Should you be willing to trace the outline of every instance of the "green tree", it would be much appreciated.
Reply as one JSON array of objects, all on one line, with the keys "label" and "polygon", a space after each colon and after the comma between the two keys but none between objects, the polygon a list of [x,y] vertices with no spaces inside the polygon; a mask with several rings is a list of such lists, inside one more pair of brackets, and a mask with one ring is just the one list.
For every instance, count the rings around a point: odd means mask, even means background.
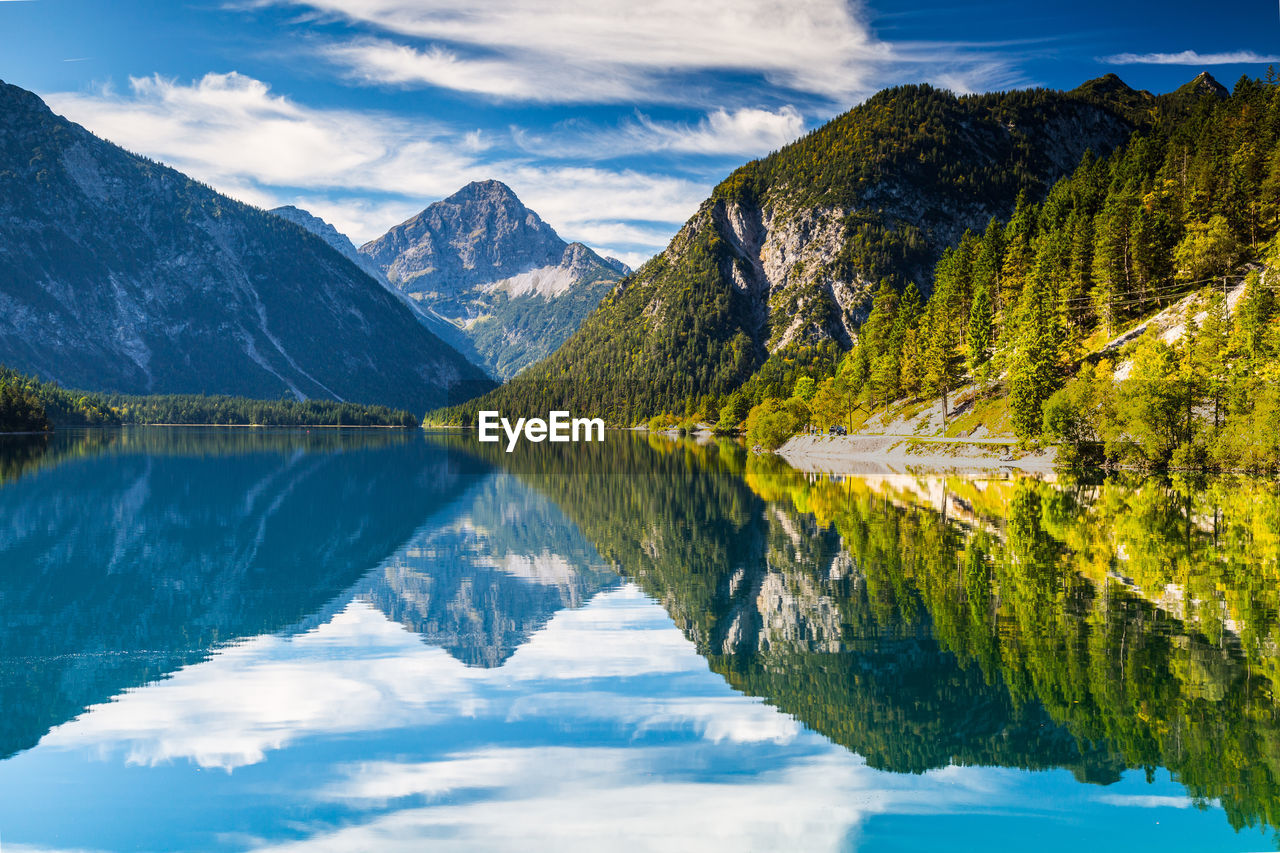
[{"label": "green tree", "polygon": [[796,432],[800,425],[798,418],[783,402],[774,398],[769,398],[751,409],[746,420],[746,440],[749,445],[758,445],[768,450],[775,450]]},{"label": "green tree", "polygon": [[1045,284],[1033,278],[1024,291],[1019,310],[1020,331],[1011,360],[1008,397],[1011,419],[1016,434],[1023,440],[1033,439],[1040,435],[1043,425],[1043,405],[1056,388],[1059,376],[1058,347],[1060,337],[1054,321],[1054,313]]},{"label": "green tree", "polygon": [[1232,233],[1227,218],[1217,214],[1207,222],[1195,222],[1188,225],[1184,237],[1174,250],[1174,261],[1179,279],[1183,281],[1198,282],[1226,274],[1239,257],[1240,249],[1239,242]]},{"label": "green tree", "polygon": [[1102,211],[1095,220],[1093,228],[1095,241],[1093,254],[1094,264],[1092,276],[1094,284],[1093,297],[1094,308],[1106,331],[1108,337],[1114,335],[1119,321],[1126,313],[1127,298],[1133,293],[1132,226],[1135,204],[1131,197],[1123,195],[1108,199]]},{"label": "green tree", "polygon": [[993,323],[992,303],[986,286],[979,283],[976,287],[970,310],[966,340],[966,357],[969,373],[976,379],[980,378],[991,358]]},{"label": "green tree", "polygon": [[746,417],[750,408],[742,394],[735,390],[728,396],[724,406],[720,409],[716,426],[716,430],[720,432],[733,432]]},{"label": "green tree", "polygon": [[961,381],[963,361],[956,340],[950,329],[945,309],[939,304],[935,304],[927,314],[924,325],[926,344],[924,363],[925,367],[922,386],[926,393],[940,397],[944,424],[948,417],[948,394]]},{"label": "green tree", "polygon": [[1103,429],[1109,455],[1148,467],[1164,467],[1174,460],[1176,452],[1182,459],[1189,459],[1195,430],[1194,423],[1187,415],[1194,403],[1189,382],[1184,374],[1178,352],[1155,335],[1149,334],[1143,337],[1134,353],[1129,376],[1118,383],[1113,418]]}]

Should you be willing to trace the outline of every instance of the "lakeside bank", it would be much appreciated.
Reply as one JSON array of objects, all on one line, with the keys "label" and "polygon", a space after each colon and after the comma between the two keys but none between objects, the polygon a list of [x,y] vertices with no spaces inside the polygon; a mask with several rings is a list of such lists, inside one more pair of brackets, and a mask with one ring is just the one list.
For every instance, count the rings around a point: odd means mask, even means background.
[{"label": "lakeside bank", "polygon": [[1053,475],[1056,458],[1056,449],[1021,450],[1014,440],[983,438],[955,439],[886,434],[880,435],[858,435],[849,436],[807,435],[792,436],[777,452],[788,464],[799,470],[819,473],[854,474],[889,472],[901,473],[920,468],[991,473],[1000,470],[1011,470],[1048,475]]}]

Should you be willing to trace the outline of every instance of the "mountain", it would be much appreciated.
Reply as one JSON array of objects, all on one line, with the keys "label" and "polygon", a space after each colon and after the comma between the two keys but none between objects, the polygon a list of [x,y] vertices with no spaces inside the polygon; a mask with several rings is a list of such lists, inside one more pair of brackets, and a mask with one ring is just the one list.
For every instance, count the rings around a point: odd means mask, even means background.
[{"label": "mountain", "polygon": [[470,362],[483,370],[484,362],[471,340],[455,325],[439,315],[429,307],[417,303],[389,282],[384,272],[366,255],[360,253],[350,239],[336,229],[333,225],[303,209],[289,205],[272,209],[270,213],[290,221],[319,237],[410,307],[427,329],[465,357]]},{"label": "mountain", "polygon": [[603,562],[577,529],[549,499],[507,474],[497,473],[479,480],[449,511],[433,517],[433,522],[352,589],[354,596],[370,601],[383,613],[469,666],[495,667],[503,664],[560,610],[580,607],[598,593],[619,585],[619,575]]},{"label": "mountain", "polygon": [[330,223],[304,210],[291,205],[272,208],[269,212],[293,223],[316,235],[375,280],[383,284],[388,284],[385,274],[366,255],[362,255],[348,237],[340,232]]},{"label": "mountain", "polygon": [[484,407],[513,412],[546,411],[547,406],[593,412],[622,424],[699,399],[729,393],[758,371],[773,355],[833,353],[849,348],[866,316],[873,288],[885,278],[901,291],[913,280],[928,294],[934,262],[969,229],[982,230],[992,217],[1008,215],[1021,194],[1040,198],[1053,181],[1074,169],[1087,150],[1105,154],[1127,140],[1135,126],[1115,107],[1083,94],[1036,90],[961,97],[926,86],[907,86],[883,91],[795,143],[733,172],[712,194],[661,253],[623,281],[555,355],[521,375],[519,385],[503,388],[484,401]]},{"label": "mountain", "polygon": [[322,240],[264,211],[233,201],[171,169],[124,151],[55,114],[34,94],[0,82],[0,261],[6,273],[0,285],[0,363],[71,387],[132,393],[207,392],[266,398],[328,398],[421,410],[448,401],[451,389],[492,387],[480,372],[423,326],[408,307]]},{"label": "mountain", "polygon": [[1230,91],[1206,71],[1200,73],[1186,84],[1171,93],[1172,97],[1187,96],[1198,97],[1209,96],[1218,100],[1227,99],[1230,95]]},{"label": "mountain", "polygon": [[619,261],[601,257],[581,243],[566,244],[538,214],[524,206],[510,188],[500,182],[492,180],[472,183],[359,249],[395,285],[424,307],[454,324],[473,342],[487,370],[505,380],[536,360],[552,353],[581,323],[628,268]]},{"label": "mountain", "polygon": [[1071,92],[1076,95],[1105,105],[1118,110],[1127,117],[1136,122],[1149,112],[1158,101],[1159,97],[1146,90],[1136,90],[1127,85],[1119,76],[1113,73],[1109,73],[1100,77],[1085,82]]}]

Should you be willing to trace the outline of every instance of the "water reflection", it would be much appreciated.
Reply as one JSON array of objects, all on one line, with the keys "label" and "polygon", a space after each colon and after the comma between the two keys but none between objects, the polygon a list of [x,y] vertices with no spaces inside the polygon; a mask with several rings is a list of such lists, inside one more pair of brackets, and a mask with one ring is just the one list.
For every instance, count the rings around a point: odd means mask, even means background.
[{"label": "water reflection", "polygon": [[916,773],[953,764],[1068,768],[1082,781],[1110,783],[1126,769],[1169,768],[1196,802],[1222,808],[1232,826],[1276,827],[1280,821],[1280,710],[1276,705],[1280,486],[1250,479],[1197,483],[1113,479],[1102,485],[1052,484],[1032,479],[974,481],[904,476],[832,479],[801,474],[773,457],[755,457],[732,445],[674,444],[660,439],[633,453],[577,448],[564,464],[582,467],[584,454],[598,453],[610,487],[561,476],[553,447],[517,454],[507,464],[556,500],[604,554],[669,610],[682,630],[729,684],[766,700],[882,768]]},{"label": "water reflection", "polygon": [[51,727],[126,689],[146,683],[207,655],[212,647],[238,638],[281,631],[319,611],[408,539],[434,512],[454,501],[487,465],[419,442],[392,445],[376,436],[340,441],[336,435],[320,440],[333,451],[316,453],[314,440],[305,434],[205,435],[183,430],[132,435],[116,432],[61,436],[42,448],[47,456],[25,457],[27,473],[0,490],[0,692],[0,757],[30,747]]},{"label": "water reflection", "polygon": [[528,489],[511,476],[497,473],[484,479],[458,501],[447,517],[438,518],[353,590],[391,618],[470,666],[498,667],[559,610],[581,606],[597,593],[619,584],[619,575],[604,565],[591,546],[552,502]]},{"label": "water reflection", "polygon": [[1268,837],[1231,827],[1277,825],[1276,610],[1278,495],[1256,481],[1199,485],[1114,480],[1100,486],[904,477],[820,480],[734,447],[637,440],[502,453],[455,436],[141,431],[60,437],[15,459],[0,493],[0,704],[0,839],[41,849],[655,849],[937,849],[986,849],[992,837],[1043,849],[1260,848]]}]

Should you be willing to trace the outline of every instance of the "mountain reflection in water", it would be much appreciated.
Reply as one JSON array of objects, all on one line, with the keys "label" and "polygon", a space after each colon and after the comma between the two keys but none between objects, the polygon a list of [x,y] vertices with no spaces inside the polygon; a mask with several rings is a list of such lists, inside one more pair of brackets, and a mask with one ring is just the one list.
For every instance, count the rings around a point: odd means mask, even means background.
[{"label": "mountain reflection in water", "polygon": [[736,447],[617,437],[602,445],[524,446],[510,455],[455,434],[154,430],[62,434],[44,443],[0,443],[0,769],[0,838],[39,849],[594,849],[600,846],[689,849],[983,849],[993,835],[1046,849],[1102,848],[1236,849],[1265,846],[1278,822],[1280,753],[1275,698],[1280,497],[1269,482],[1110,480],[1100,485],[931,477],[815,478]]}]

